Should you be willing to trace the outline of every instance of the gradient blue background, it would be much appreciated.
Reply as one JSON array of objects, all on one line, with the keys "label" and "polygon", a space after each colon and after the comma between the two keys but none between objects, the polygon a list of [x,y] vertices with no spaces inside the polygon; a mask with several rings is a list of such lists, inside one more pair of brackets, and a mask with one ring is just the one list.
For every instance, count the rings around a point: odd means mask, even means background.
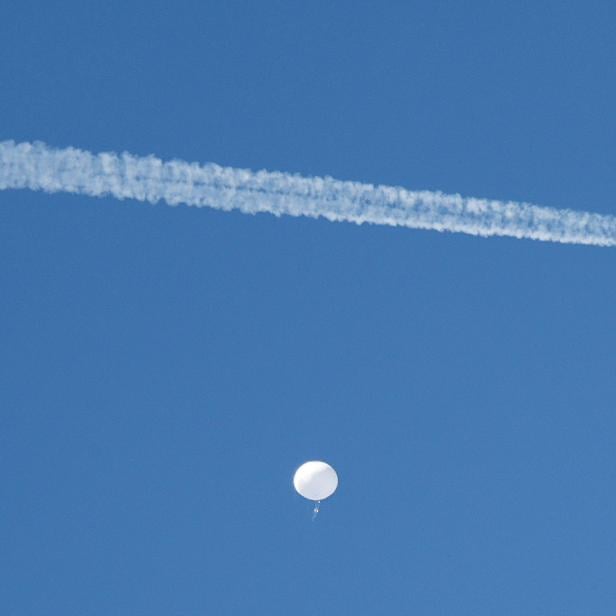
[{"label": "gradient blue background", "polygon": [[[366,615],[613,616],[616,612],[616,380],[614,354],[616,335],[615,250],[342,224],[72,196],[13,191],[0,193],[0,612],[8,616]],[[43,140],[51,144],[288,171],[614,213],[616,12],[613,2],[119,2],[8,2],[0,5],[0,139]],[[309,458],[326,458],[340,471],[340,488],[313,524],[310,505],[291,490],[294,467]]]}]

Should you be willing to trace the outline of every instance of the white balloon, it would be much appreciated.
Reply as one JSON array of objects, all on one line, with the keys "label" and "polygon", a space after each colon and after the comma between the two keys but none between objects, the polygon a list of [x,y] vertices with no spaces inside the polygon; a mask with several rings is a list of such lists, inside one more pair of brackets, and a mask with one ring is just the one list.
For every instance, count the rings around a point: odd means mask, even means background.
[{"label": "white balloon", "polygon": [[294,475],[293,482],[295,488],[298,493],[309,500],[320,501],[332,495],[335,491],[338,485],[338,477],[336,471],[327,463],[320,461],[310,461],[301,465],[296,471]]}]

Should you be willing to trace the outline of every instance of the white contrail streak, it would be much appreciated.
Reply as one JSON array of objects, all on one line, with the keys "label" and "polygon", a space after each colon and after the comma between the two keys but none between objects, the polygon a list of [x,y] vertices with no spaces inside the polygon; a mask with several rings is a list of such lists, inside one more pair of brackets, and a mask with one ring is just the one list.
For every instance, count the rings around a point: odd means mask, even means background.
[{"label": "white contrail streak", "polygon": [[104,153],[96,154],[74,148],[54,149],[42,143],[20,143],[0,141],[0,190],[25,188],[50,192],[65,192],[96,196],[110,195],[120,199],[128,198],[153,203],[164,201],[170,205],[205,206],[223,210],[237,209],[245,213],[268,212],[275,215],[322,217],[332,221],[344,221],[463,233],[481,236],[505,236],[566,243],[616,247],[616,217],[572,210],[562,210],[523,203],[480,199],[427,191],[411,191],[401,188],[342,181],[326,177],[305,177],[281,172],[253,171],[208,164],[202,165],[175,160],[166,162],[152,156],[140,157],[127,154]]}]

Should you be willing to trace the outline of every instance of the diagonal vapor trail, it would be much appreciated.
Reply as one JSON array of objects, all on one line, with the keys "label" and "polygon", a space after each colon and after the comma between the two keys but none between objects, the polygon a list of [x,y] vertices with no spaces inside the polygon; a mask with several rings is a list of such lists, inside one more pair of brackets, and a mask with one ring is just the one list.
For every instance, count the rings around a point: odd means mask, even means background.
[{"label": "diagonal vapor trail", "polygon": [[555,242],[601,246],[616,246],[616,216],[538,206],[527,203],[482,199],[430,191],[412,191],[402,188],[336,180],[329,177],[307,177],[281,172],[253,171],[208,164],[203,165],[176,160],[163,161],[153,156],[141,157],[125,153],[92,153],[74,148],[57,149],[40,142],[26,143],[3,141],[0,145],[0,189],[29,189],[50,192],[64,192],[95,196],[111,196],[155,203],[163,201],[171,205],[185,205],[251,213],[266,212],[277,215],[320,217],[330,220],[465,233],[478,236],[505,236]]}]

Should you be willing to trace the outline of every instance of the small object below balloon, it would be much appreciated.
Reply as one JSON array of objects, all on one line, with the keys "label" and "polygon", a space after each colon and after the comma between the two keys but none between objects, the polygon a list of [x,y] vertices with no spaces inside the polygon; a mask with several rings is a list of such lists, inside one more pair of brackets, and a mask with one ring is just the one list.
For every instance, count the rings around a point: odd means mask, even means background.
[{"label": "small object below balloon", "polygon": [[320,505],[320,501],[317,501],[314,506],[312,520],[313,522],[317,516],[319,512]]}]

